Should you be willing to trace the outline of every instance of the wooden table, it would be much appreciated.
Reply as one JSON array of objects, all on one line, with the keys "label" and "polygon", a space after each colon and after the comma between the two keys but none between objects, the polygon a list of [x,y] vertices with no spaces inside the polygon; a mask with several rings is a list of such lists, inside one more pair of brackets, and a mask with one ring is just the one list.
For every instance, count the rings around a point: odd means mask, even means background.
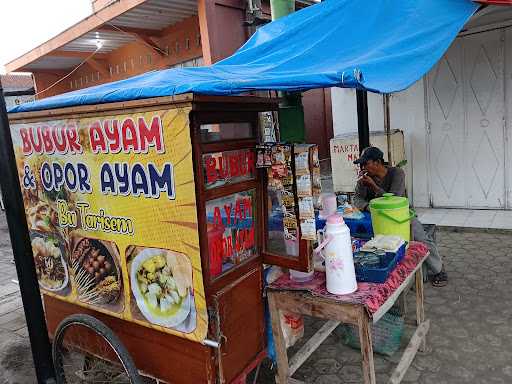
[{"label": "wooden table", "polygon": [[[278,371],[276,378],[276,384],[303,383],[291,377],[294,373],[334,330],[341,323],[351,324],[357,326],[359,330],[362,359],[363,380],[364,384],[376,384],[374,365],[370,323],[378,321],[395,303],[400,296],[414,281],[416,294],[416,329],[395,370],[388,381],[391,384],[396,384],[400,383],[413,360],[418,350],[423,351],[425,347],[426,339],[430,324],[429,320],[425,320],[424,309],[424,296],[422,266],[428,255],[427,253],[402,283],[388,298],[371,318],[363,305],[341,303],[331,299],[315,296],[308,292],[272,289],[267,291],[272,322],[272,328],[277,358]],[[329,320],[303,346],[294,356],[288,359],[283,333],[279,320],[281,311],[287,311]]]}]

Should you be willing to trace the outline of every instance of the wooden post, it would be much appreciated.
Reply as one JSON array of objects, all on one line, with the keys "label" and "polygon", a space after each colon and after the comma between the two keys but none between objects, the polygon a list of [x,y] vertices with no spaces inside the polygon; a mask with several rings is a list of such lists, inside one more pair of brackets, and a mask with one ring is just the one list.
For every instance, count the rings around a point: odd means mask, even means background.
[{"label": "wooden post", "polygon": [[371,335],[371,330],[369,325],[370,321],[369,317],[364,308],[361,308],[359,317],[358,322],[360,341],[362,357],[363,381],[364,384],[376,384],[373,355],[373,351]]},{"label": "wooden post", "polygon": [[[425,320],[424,305],[424,293],[423,278],[423,274],[422,267],[419,267],[415,274],[416,286],[416,322],[419,327]],[[419,349],[422,353],[426,351],[426,336],[422,342]]]},{"label": "wooden post", "polygon": [[278,370],[278,375],[276,375],[276,384],[287,384],[289,376],[289,366],[284,335],[280,324],[281,310],[279,309],[273,292],[269,291],[267,295],[271,317],[271,322],[274,341]]}]

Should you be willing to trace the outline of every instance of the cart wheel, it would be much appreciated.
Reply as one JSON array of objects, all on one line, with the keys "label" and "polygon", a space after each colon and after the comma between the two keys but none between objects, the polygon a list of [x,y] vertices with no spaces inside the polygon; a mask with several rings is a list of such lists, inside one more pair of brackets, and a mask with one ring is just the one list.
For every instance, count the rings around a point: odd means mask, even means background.
[{"label": "cart wheel", "polygon": [[61,322],[55,333],[52,351],[57,380],[57,384],[121,383],[138,384],[142,382],[137,369],[127,350],[114,333],[102,322],[89,315],[77,314],[68,317]]}]

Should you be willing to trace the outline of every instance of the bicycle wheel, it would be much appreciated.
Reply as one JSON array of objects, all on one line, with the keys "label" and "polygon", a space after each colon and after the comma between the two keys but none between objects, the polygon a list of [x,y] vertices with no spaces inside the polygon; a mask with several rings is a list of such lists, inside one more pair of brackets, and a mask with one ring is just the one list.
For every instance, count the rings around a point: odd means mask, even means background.
[{"label": "bicycle wheel", "polygon": [[126,349],[115,334],[102,322],[89,315],[77,314],[68,317],[60,323],[55,333],[52,350],[53,358],[56,374],[57,384],[93,384],[97,383],[140,384],[141,379],[134,363]]}]

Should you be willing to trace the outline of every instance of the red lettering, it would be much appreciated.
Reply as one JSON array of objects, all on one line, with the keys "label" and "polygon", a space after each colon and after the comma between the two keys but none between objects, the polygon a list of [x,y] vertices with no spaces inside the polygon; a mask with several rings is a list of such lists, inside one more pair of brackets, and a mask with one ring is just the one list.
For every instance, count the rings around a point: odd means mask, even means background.
[{"label": "red lettering", "polygon": [[244,197],[244,217],[252,217],[252,204],[251,199],[250,197],[246,197],[245,199]]},{"label": "red lettering", "polygon": [[99,120],[90,126],[89,131],[89,137],[91,148],[94,153],[106,152],[106,144],[102,129]]},{"label": "red lettering", "polygon": [[117,120],[105,120],[103,123],[103,129],[109,143],[109,149],[111,153],[119,153],[121,150],[121,141],[119,131],[119,124]]},{"label": "red lettering", "polygon": [[69,150],[73,153],[80,153],[82,152],[82,148],[81,144],[79,140],[78,130],[75,124],[69,124],[66,128],[66,135],[68,140],[69,146]]},{"label": "red lettering", "polygon": [[246,249],[250,249],[250,248],[254,247],[255,243],[255,230],[254,225],[252,225],[249,231],[249,235],[247,238],[246,245]]},{"label": "red lettering", "polygon": [[155,146],[157,152],[163,152],[162,127],[161,121],[159,116],[153,116],[150,128],[149,130],[143,117],[139,117],[139,123],[140,145],[142,152],[146,152],[150,146]]},{"label": "red lettering", "polygon": [[255,155],[253,151],[248,151],[247,154],[247,169],[250,174],[253,174],[255,171]]},{"label": "red lettering", "polygon": [[244,249],[245,237],[245,231],[246,230],[243,229],[239,230],[236,236],[237,240],[236,247],[237,252],[239,252],[243,250]]},{"label": "red lettering", "polygon": [[239,160],[237,155],[230,155],[229,158],[229,173],[231,177],[235,177],[239,176],[239,167],[238,162]]},{"label": "red lettering", "polygon": [[213,222],[215,226],[222,226],[222,219],[221,212],[219,207],[215,207],[214,209],[214,213]]},{"label": "red lettering", "polygon": [[223,157],[219,157],[218,162],[219,160],[219,170],[220,178],[223,179],[227,179],[229,175],[229,170],[228,161],[226,157],[222,156]]},{"label": "red lettering", "polygon": [[232,237],[230,236],[229,238],[228,236],[226,240],[227,244],[227,257],[231,257],[233,254],[233,248],[232,241]]},{"label": "red lettering", "polygon": [[51,139],[51,134],[50,129],[48,126],[44,126],[40,129],[42,129],[42,139],[45,153],[53,153],[55,150],[53,143]]},{"label": "red lettering", "polygon": [[136,152],[139,152],[139,145],[137,137],[137,130],[134,122],[132,118],[126,118],[123,122],[121,130],[122,130],[122,136],[123,148],[125,151],[129,151],[131,149]]},{"label": "red lettering", "polygon": [[30,130],[29,134],[32,146],[35,153],[40,154],[42,153],[43,146],[41,136],[41,128],[37,126],[37,135],[38,139],[36,143],[34,136],[34,129],[30,129]]},{"label": "red lettering", "polygon": [[246,153],[241,151],[237,157],[238,158],[239,172],[241,176],[245,176],[247,173],[247,166]]},{"label": "red lettering", "polygon": [[243,210],[242,212],[241,203],[240,205],[241,201],[240,199],[237,199],[235,207],[235,212],[234,216],[235,218],[235,222],[236,222],[243,219],[242,214]]},{"label": "red lettering", "polygon": [[67,142],[66,137],[64,132],[66,127],[62,126],[58,128],[54,126],[51,129],[51,133],[54,144],[58,152],[62,154],[67,152]]},{"label": "red lettering", "polygon": [[353,158],[355,157],[353,153],[349,153],[347,156],[347,161],[352,161],[356,160]]},{"label": "red lettering", "polygon": [[21,128],[20,131],[20,133],[22,141],[22,149],[24,154],[26,155],[30,155],[32,152],[32,147],[31,142],[29,138],[29,135],[26,128]]},{"label": "red lettering", "polygon": [[206,169],[207,183],[213,183],[217,181],[218,177],[216,166],[216,160],[214,157],[210,156],[211,157],[207,157],[205,163]]},{"label": "red lettering", "polygon": [[231,225],[231,204],[229,205],[224,205],[224,207],[227,219],[227,224],[228,226]]}]

